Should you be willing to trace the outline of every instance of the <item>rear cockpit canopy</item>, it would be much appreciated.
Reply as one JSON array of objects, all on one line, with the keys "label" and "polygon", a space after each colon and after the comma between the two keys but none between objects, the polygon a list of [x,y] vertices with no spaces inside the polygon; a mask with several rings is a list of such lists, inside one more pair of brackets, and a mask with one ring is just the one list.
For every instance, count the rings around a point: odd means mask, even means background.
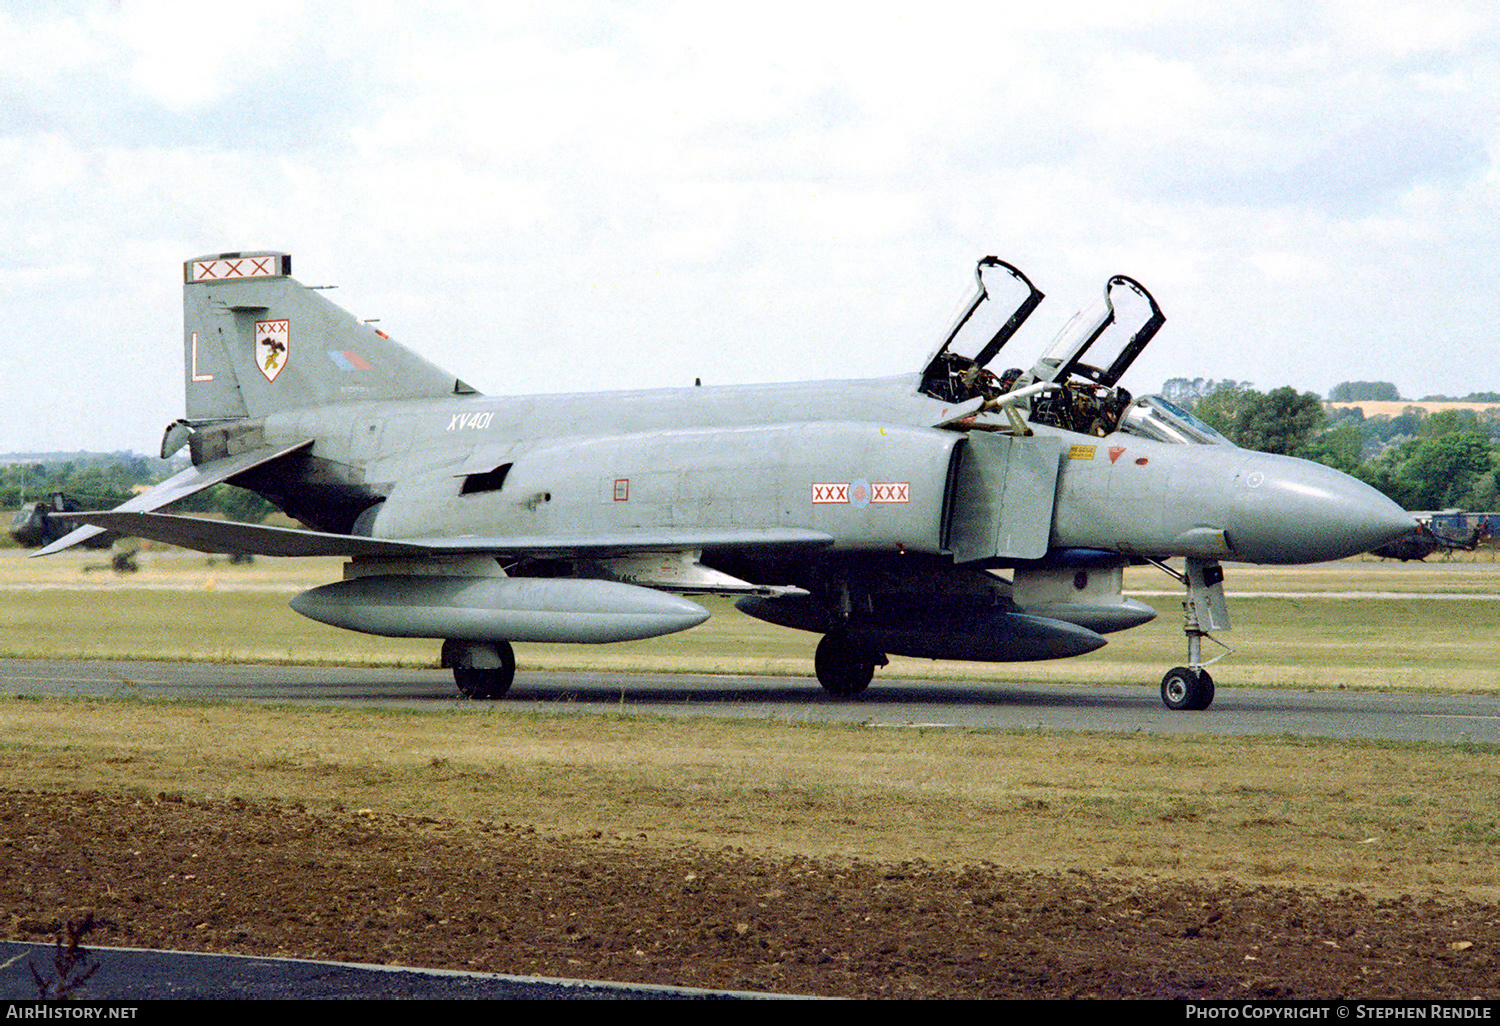
[{"label": "rear cockpit canopy", "polygon": [[979,396],[991,398],[1003,391],[994,374],[985,368],[1045,297],[1017,268],[993,256],[980,259],[976,268],[976,289],[965,301],[946,337],[927,365],[920,388],[921,392],[947,402],[960,403]]}]

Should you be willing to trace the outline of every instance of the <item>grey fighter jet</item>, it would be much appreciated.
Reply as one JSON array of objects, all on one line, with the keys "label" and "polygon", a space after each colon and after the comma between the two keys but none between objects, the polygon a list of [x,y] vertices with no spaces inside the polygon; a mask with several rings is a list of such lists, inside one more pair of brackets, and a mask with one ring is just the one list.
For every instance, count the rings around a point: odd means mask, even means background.
[{"label": "grey fighter jet", "polygon": [[[54,552],[105,530],[211,551],[347,556],[344,579],[297,595],[292,608],[314,619],[364,633],[442,640],[441,657],[466,697],[499,698],[514,678],[513,642],[600,643],[657,636],[694,627],[710,614],[688,595],[729,594],[746,615],[822,635],[814,656],[818,682],[840,699],[860,695],[890,655],[1015,662],[1078,655],[1105,645],[1104,635],[1152,620],[1153,609],[1120,593],[1124,565],[1153,562],[1185,585],[1187,661],[1162,679],[1161,697],[1173,709],[1206,709],[1215,693],[1201,641],[1228,626],[1220,562],[1301,563],[1338,559],[1376,547],[1413,527],[1413,518],[1372,488],[1317,463],[1240,449],[1161,398],[1134,399],[1118,381],[1165,320],[1151,295],[1131,278],[1112,277],[1096,306],[1079,314],[1034,365],[997,374],[989,366],[1043,297],[1019,270],[991,256],[979,261],[975,293],[922,371],[895,378],[544,396],[485,396],[296,282],[284,252],[205,255],[184,264],[184,416],[166,428],[162,456],[189,446],[193,466],[110,512],[55,515],[84,525],[41,551]],[[311,528],[310,532],[188,518],[156,511],[219,481],[254,490]]]}]

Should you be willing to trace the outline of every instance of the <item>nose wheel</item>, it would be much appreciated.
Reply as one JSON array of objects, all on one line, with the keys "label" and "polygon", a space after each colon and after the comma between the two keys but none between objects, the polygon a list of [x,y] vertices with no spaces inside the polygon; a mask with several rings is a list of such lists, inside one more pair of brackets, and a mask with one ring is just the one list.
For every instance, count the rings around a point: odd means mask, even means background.
[{"label": "nose wheel", "polygon": [[1215,692],[1213,679],[1205,669],[1193,669],[1186,667],[1175,667],[1165,675],[1161,684],[1161,696],[1165,705],[1171,710],[1205,710],[1211,705]]},{"label": "nose wheel", "polygon": [[[1183,602],[1184,630],[1187,642],[1188,665],[1173,668],[1162,678],[1161,695],[1163,703],[1171,710],[1205,710],[1212,704],[1215,692],[1214,682],[1206,667],[1232,651],[1211,635],[1209,630],[1228,630],[1229,620],[1222,585],[1224,574],[1217,561],[1187,558],[1186,573],[1180,574],[1159,561],[1150,561],[1185,585],[1186,595]],[[1206,638],[1226,650],[1218,657],[1205,661],[1202,655],[1202,641]]]}]

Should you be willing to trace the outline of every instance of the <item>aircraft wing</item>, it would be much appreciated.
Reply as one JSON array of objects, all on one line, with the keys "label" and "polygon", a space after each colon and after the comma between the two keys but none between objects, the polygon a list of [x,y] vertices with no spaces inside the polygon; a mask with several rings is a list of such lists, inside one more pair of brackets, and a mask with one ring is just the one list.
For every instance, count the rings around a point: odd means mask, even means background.
[{"label": "aircraft wing", "polygon": [[396,540],[273,527],[149,512],[127,511],[122,508],[111,512],[60,514],[56,516],[129,536],[138,537],[210,552],[242,552],[271,556],[368,556],[411,557],[470,554],[549,556],[612,556],[638,553],[748,547],[822,547],[833,543],[832,536],[823,532],[796,528],[746,529],[727,531],[676,530],[584,536],[436,537]]},{"label": "aircraft wing", "polygon": [[[112,510],[110,514],[130,514],[157,509],[196,493],[255,467],[311,446],[314,440],[309,439],[286,447],[267,446],[209,462],[199,466],[191,466]],[[35,556],[48,555],[70,547],[111,529],[83,517],[59,515],[61,519],[79,521],[86,524],[31,554]]]}]

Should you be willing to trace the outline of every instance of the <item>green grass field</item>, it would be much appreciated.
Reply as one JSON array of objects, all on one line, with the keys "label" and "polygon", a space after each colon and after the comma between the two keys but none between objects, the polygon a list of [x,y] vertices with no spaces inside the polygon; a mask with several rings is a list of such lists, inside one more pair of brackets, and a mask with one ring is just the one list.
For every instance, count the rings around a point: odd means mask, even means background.
[{"label": "green grass field", "polygon": [[[438,645],[435,641],[379,638],[342,631],[300,617],[286,606],[293,593],[340,577],[339,560],[260,560],[246,567],[182,551],[146,552],[139,573],[115,574],[102,553],[68,553],[40,560],[0,553],[0,655],[399,665],[435,665]],[[1309,568],[1227,568],[1232,628],[1221,639],[1237,650],[1213,671],[1222,685],[1488,690],[1500,688],[1500,603],[1458,595],[1500,596],[1500,564],[1481,561],[1410,564],[1352,560]],[[809,675],[816,636],[776,627],[741,615],[728,600],[708,599],[714,617],[694,630],[658,639],[604,646],[519,645],[517,659],[523,668],[609,669]],[[1159,610],[1157,621],[1111,637],[1109,646],[1085,657],[1044,663],[981,664],[896,658],[882,675],[997,680],[1047,680],[1150,685],[1185,655],[1177,585],[1156,569],[1131,569],[1125,586]]]}]

